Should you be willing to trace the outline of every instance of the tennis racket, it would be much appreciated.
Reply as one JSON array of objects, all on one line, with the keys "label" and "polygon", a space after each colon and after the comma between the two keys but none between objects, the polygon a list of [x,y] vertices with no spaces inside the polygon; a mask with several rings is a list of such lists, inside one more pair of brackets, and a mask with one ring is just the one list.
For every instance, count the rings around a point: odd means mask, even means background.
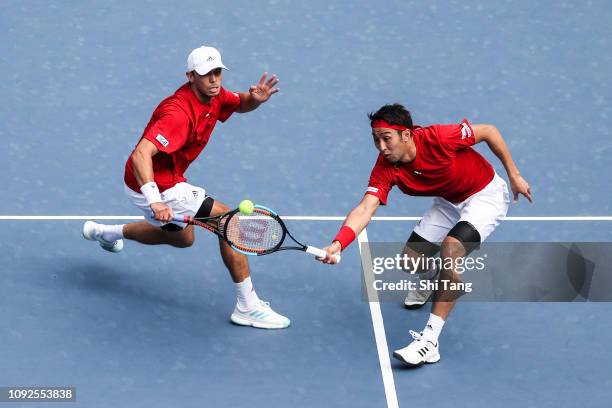
[{"label": "tennis racket", "polygon": [[[282,219],[272,209],[259,205],[255,205],[252,214],[248,215],[242,214],[238,208],[218,216],[203,218],[196,218],[188,216],[178,216],[173,218],[174,221],[202,227],[222,238],[236,251],[251,256],[258,256],[270,254],[282,250],[299,250],[321,258],[326,257],[326,251],[316,247],[305,245],[300,242],[291,235]],[[291,238],[295,245],[283,245],[287,237]],[[338,263],[341,259],[340,255],[335,255]]]}]

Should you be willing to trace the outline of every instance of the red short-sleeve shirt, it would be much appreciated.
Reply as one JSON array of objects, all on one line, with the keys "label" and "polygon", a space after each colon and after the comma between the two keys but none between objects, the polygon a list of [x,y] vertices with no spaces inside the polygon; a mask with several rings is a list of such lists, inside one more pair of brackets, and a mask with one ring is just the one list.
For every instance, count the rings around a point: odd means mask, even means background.
[{"label": "red short-sleeve shirt", "polygon": [[[141,137],[153,142],[160,152],[153,157],[154,178],[161,192],[180,182],[186,181],[184,173],[192,162],[196,159],[208,142],[217,121],[225,122],[240,105],[240,99],[238,94],[222,88],[219,94],[211,99],[207,105],[199,101],[191,89],[190,84],[186,83],[171,96],[162,101],[155,110]],[[131,157],[126,161],[124,180],[127,185],[136,192],[140,192],[140,187],[135,177]]]},{"label": "red short-sleeve shirt", "polygon": [[457,204],[483,189],[494,178],[494,171],[490,163],[471,147],[475,142],[473,129],[465,118],[460,124],[446,125],[434,125],[422,128],[418,127],[412,131],[413,139],[416,146],[416,157],[411,163],[390,164],[380,153],[373,169],[366,192],[379,198],[381,204],[386,205],[389,191],[395,184],[405,194],[415,196],[439,196],[450,202]]}]

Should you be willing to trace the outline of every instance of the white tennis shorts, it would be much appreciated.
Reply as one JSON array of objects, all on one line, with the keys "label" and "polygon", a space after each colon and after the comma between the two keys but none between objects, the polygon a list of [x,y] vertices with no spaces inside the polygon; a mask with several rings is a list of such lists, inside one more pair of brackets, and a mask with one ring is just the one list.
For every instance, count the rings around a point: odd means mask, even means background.
[{"label": "white tennis shorts", "polygon": [[506,215],[509,207],[509,194],[507,184],[499,175],[495,174],[494,178],[485,188],[458,204],[454,204],[440,197],[435,197],[432,206],[424,215],[413,231],[431,243],[441,243],[452,228],[460,221],[466,221],[473,225],[479,233],[482,243],[492,233]]},{"label": "white tennis shorts", "polygon": [[[185,182],[181,182],[161,193],[162,202],[172,209],[175,216],[195,216],[202,204],[206,196],[204,189]],[[136,192],[124,184],[124,190],[129,199],[133,204],[144,212],[146,220],[153,225],[160,226],[166,224],[148,217],[152,214],[150,207],[144,195]],[[184,229],[187,224],[176,222],[173,223]]]}]

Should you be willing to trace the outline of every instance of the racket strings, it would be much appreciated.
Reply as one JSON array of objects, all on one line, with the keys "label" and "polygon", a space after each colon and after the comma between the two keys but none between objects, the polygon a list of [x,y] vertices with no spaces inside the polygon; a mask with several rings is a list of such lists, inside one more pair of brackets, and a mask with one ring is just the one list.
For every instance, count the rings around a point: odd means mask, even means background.
[{"label": "racket strings", "polygon": [[247,215],[237,214],[228,219],[224,226],[228,240],[238,248],[248,252],[261,253],[277,247],[281,242],[284,235],[284,231],[281,224],[274,218],[269,215],[266,211],[255,209],[252,215]]}]

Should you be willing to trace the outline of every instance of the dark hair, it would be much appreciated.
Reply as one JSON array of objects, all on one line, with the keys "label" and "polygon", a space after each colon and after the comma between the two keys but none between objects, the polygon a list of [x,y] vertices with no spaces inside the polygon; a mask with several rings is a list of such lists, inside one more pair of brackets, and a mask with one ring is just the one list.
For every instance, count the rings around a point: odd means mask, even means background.
[{"label": "dark hair", "polygon": [[392,125],[400,125],[412,129],[413,125],[412,118],[410,112],[402,105],[398,103],[388,104],[383,106],[375,112],[368,114],[370,121],[379,120],[383,120]]}]

